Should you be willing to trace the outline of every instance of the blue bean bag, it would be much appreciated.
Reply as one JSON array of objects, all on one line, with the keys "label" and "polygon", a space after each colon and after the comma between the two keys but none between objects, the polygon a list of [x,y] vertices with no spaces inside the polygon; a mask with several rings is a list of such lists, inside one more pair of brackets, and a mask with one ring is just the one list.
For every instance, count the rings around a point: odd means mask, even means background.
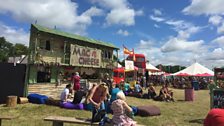
[{"label": "blue bean bag", "polygon": [[136,114],[137,116],[138,108],[134,106],[131,106],[132,110],[135,116]]},{"label": "blue bean bag", "polygon": [[29,94],[28,97],[27,97],[30,103],[43,104],[45,104],[48,99],[48,97],[44,95],[36,94]]},{"label": "blue bean bag", "polygon": [[73,109],[82,110],[84,109],[84,107],[82,103],[76,104],[71,103],[73,102],[64,102],[66,103],[61,102],[60,106],[63,108],[69,109]]}]

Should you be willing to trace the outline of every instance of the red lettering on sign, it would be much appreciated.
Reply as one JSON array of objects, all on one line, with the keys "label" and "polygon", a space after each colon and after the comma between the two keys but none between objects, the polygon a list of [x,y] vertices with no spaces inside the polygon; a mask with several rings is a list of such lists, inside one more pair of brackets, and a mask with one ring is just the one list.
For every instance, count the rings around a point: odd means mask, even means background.
[{"label": "red lettering on sign", "polygon": [[99,59],[90,58],[86,57],[87,58],[81,57],[79,59],[79,64],[82,65],[88,65],[99,66]]}]

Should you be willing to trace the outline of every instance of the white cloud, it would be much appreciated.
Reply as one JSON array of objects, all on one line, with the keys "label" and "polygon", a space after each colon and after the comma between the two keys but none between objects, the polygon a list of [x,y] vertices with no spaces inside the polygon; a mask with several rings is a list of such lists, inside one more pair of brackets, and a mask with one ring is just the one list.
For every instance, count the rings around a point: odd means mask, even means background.
[{"label": "white cloud", "polygon": [[224,33],[224,22],[222,22],[221,27],[220,25],[217,29],[217,33],[219,34]]},{"label": "white cloud", "polygon": [[224,14],[224,7],[223,9],[224,1],[222,0],[214,0],[216,1],[210,0],[192,0],[190,5],[183,9],[182,12],[186,14],[195,15],[203,15],[203,14],[207,15]]},{"label": "white cloud", "polygon": [[155,29],[156,28],[160,28],[160,26],[156,24],[154,24]]},{"label": "white cloud", "polygon": [[177,40],[177,38],[171,38],[169,41],[172,39],[180,42],[178,44],[175,42],[170,42],[170,47],[175,46],[175,51],[162,51],[162,48],[157,44],[158,42],[150,40],[141,40],[137,43],[136,44],[135,49],[135,53],[140,53],[145,55],[147,60],[154,65],[162,64],[167,65],[178,65],[189,66],[196,61],[207,67],[211,69],[215,67],[222,67],[224,63],[224,49],[222,48],[213,49],[213,51],[209,51],[212,49],[208,46],[204,45],[204,42],[201,40],[197,41]]},{"label": "white cloud", "polygon": [[107,16],[106,19],[108,25],[117,24],[122,24],[128,26],[134,25],[135,24],[135,20],[134,19],[135,13],[133,9],[126,9],[120,8],[122,9],[115,9],[110,11]]},{"label": "white cloud", "polygon": [[210,54],[205,57],[206,59],[211,60],[224,60],[224,56],[223,53],[224,55],[224,50],[221,48],[217,48],[213,50]]},{"label": "white cloud", "polygon": [[154,21],[159,22],[165,21],[165,19],[161,17],[157,17],[152,15],[150,15],[150,19]]},{"label": "white cloud", "polygon": [[107,25],[121,24],[123,25],[130,26],[135,24],[135,16],[138,16],[143,15],[143,11],[141,10],[139,10],[137,11],[130,7],[130,3],[126,0],[90,0],[94,3],[98,3],[101,6],[108,10],[109,10],[109,12],[106,17],[106,21]]},{"label": "white cloud", "polygon": [[186,29],[194,25],[192,25],[192,24],[183,20],[168,20],[164,22],[169,25],[174,26],[174,29],[177,31],[184,29]]},{"label": "white cloud", "polygon": [[209,19],[209,23],[210,23],[216,26],[220,24],[222,21],[222,17],[217,15],[213,15],[215,16],[211,16]]},{"label": "white cloud", "polygon": [[153,11],[154,15],[159,16],[163,15],[162,14],[161,10],[157,9],[153,9]]},{"label": "white cloud", "polygon": [[23,44],[27,46],[29,45],[29,33],[25,32],[24,29],[12,27],[6,25],[0,22],[0,35],[1,37],[5,37],[7,41],[9,41],[11,43],[16,44],[14,43],[19,43]]},{"label": "white cloud", "polygon": [[[176,38],[172,38],[170,39],[161,47],[161,51],[164,52],[168,52],[181,51],[179,50],[184,51],[191,51],[195,52],[199,51],[199,49],[203,46],[201,45],[205,42],[203,40],[193,41],[189,41],[181,39]],[[201,49],[200,51],[202,51]]]},{"label": "white cloud", "polygon": [[37,19],[37,23],[46,26],[51,27],[56,26],[63,29],[73,31],[76,33],[82,34],[85,33],[86,27],[92,23],[92,17],[94,16],[98,16],[102,14],[102,10],[99,9],[95,7],[92,7],[79,15],[78,16],[77,10],[78,6],[76,2],[72,2],[69,0],[45,0],[37,1],[31,0],[33,1],[19,0],[20,1],[8,0],[6,1],[0,0],[0,2],[5,4],[0,4],[0,13],[6,14],[10,14],[15,20],[22,22],[29,22],[29,23],[33,22]]},{"label": "white cloud", "polygon": [[137,10],[139,11],[135,11],[135,15],[137,16],[141,16],[144,15],[144,11],[142,10]]},{"label": "white cloud", "polygon": [[[135,52],[138,53],[144,54],[147,60],[154,65],[162,64],[169,65],[188,65],[190,60],[191,61],[193,60],[191,59],[194,55],[194,54],[190,52],[180,53],[171,52],[167,53],[167,52],[165,53],[161,51],[160,46],[159,48],[157,42],[150,40],[140,40],[137,44],[136,42]],[[180,60],[180,57],[185,57],[185,60]]]},{"label": "white cloud", "polygon": [[139,49],[149,49],[154,45],[154,41],[150,40],[139,40],[141,41],[137,44]]},{"label": "white cloud", "polygon": [[196,33],[200,31],[202,28],[203,27],[193,25],[192,23],[187,22],[183,20],[168,20],[164,22],[167,24],[173,26],[173,29],[178,32],[178,36],[177,37],[181,39],[186,39],[190,38],[191,35]]},{"label": "white cloud", "polygon": [[125,36],[129,36],[129,32],[126,30],[119,29],[117,32],[117,34],[119,34]]},{"label": "white cloud", "polygon": [[198,33],[196,32],[200,31],[201,27],[195,26],[190,26],[186,29],[178,31],[178,37],[182,39],[187,39],[188,38],[193,34]]},{"label": "white cloud", "polygon": [[212,41],[214,43],[216,43],[223,47],[224,45],[224,36],[221,36],[217,38]]}]

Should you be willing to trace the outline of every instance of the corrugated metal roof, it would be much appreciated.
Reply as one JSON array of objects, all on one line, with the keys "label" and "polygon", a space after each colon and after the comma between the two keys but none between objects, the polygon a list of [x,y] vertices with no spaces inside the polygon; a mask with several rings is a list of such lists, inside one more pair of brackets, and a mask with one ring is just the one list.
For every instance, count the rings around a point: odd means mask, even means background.
[{"label": "corrugated metal roof", "polygon": [[85,42],[89,42],[90,43],[99,45],[108,47],[116,49],[120,49],[119,48],[110,43],[106,42],[101,42],[103,41],[96,40],[89,38],[78,35],[73,34],[57,30],[58,29],[52,29],[45,27],[35,24],[33,24],[31,25],[40,31],[53,34],[69,38],[80,40]]}]

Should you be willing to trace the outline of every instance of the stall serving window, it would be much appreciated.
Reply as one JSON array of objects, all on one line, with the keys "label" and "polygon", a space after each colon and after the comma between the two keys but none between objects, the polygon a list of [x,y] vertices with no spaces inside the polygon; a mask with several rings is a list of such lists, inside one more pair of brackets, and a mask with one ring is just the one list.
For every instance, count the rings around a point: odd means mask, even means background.
[{"label": "stall serving window", "polygon": [[112,57],[112,51],[104,50],[102,50],[102,58],[105,59],[111,59]]}]

